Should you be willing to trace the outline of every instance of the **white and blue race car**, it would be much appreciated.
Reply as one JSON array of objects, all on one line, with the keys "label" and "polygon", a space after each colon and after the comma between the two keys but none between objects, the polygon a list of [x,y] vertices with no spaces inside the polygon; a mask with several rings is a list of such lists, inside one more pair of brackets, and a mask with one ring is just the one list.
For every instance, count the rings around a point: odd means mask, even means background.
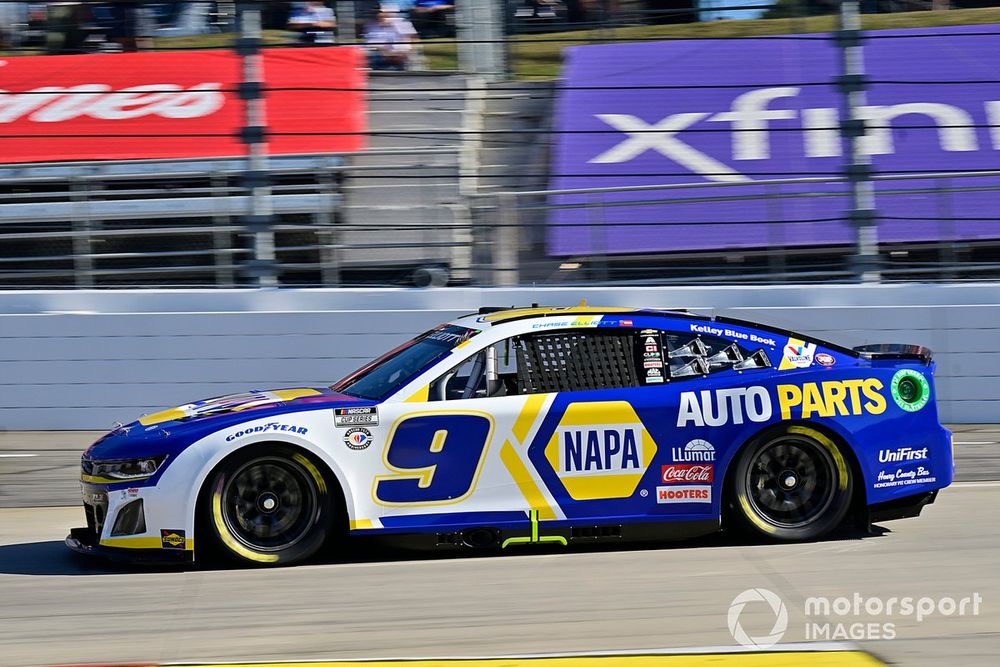
[{"label": "white and blue race car", "polygon": [[930,351],[913,345],[878,345],[852,349],[762,325],[686,312],[582,307],[485,309],[425,332],[329,387],[255,391],[196,402],[142,417],[103,436],[82,455],[82,484],[87,527],[72,530],[66,544],[77,551],[140,559],[222,557],[241,562],[274,565],[301,562],[328,544],[349,545],[353,537],[374,536],[426,548],[505,548],[513,545],[686,538],[736,526],[779,541],[816,539],[851,519],[862,523],[914,516],[953,480],[951,434],[938,422]]}]

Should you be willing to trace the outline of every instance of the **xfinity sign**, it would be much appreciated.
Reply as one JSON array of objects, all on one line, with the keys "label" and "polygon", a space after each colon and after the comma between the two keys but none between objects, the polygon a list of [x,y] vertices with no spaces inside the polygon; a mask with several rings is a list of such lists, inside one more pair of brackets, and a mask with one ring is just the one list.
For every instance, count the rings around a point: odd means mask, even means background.
[{"label": "xfinity sign", "polygon": [[[853,245],[857,233],[844,214],[851,206],[842,183],[756,185],[760,181],[842,175],[847,156],[840,132],[844,101],[834,82],[841,73],[840,52],[832,40],[816,34],[815,39],[789,39],[785,36],[732,40],[687,40],[569,47],[557,106],[551,187],[558,190],[666,185],[671,189],[553,196],[550,201],[560,207],[549,214],[548,248],[556,256],[817,245]],[[1000,93],[993,84],[995,55],[1000,52],[1000,35],[979,25],[935,28],[935,37],[920,29],[871,32],[865,42],[865,64],[871,83],[862,113],[869,129],[861,145],[879,174],[995,170],[1000,160]],[[947,202],[925,190],[940,185],[981,187],[1000,184],[999,177],[981,177],[971,181],[898,181],[876,184],[877,236],[882,243],[990,239],[1000,237],[1000,229],[993,222],[995,192],[974,189],[945,195]],[[729,201],[702,202],[715,196],[734,197]],[[942,211],[957,221],[941,221]]]},{"label": "xfinity sign", "polygon": [[[712,114],[708,112],[674,114],[650,124],[632,115],[607,113],[595,114],[598,119],[625,135],[617,144],[590,159],[591,163],[608,164],[630,162],[647,151],[656,151],[665,158],[710,181],[727,182],[752,180],[735,168],[691,146],[680,136],[685,130],[702,121],[728,124],[732,133],[730,158],[733,162],[771,159],[770,122],[780,120],[800,120],[802,153],[807,158],[841,157],[843,145],[838,128],[841,119],[838,109],[829,107],[807,108],[801,110],[768,108],[773,100],[797,97],[801,89],[796,87],[778,87],[753,90],[736,96],[729,111]],[[940,148],[945,151],[966,152],[979,150],[972,114],[957,106],[938,102],[909,102],[890,105],[863,107],[862,114],[871,129],[862,140],[862,149],[869,155],[893,154],[896,150],[892,130],[893,122],[904,116],[922,116],[922,123],[935,127]],[[993,129],[990,139],[990,148],[1000,151],[1000,101],[985,101],[984,115]]]}]

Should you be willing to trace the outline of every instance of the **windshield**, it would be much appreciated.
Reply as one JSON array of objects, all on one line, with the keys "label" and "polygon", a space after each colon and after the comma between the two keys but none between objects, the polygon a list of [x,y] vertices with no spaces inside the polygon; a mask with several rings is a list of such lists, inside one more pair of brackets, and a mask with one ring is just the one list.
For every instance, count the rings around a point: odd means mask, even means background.
[{"label": "windshield", "polygon": [[407,382],[431,364],[439,360],[458,345],[479,332],[475,330],[455,325],[442,325],[415,338],[388,352],[331,386],[333,390],[350,395],[373,400],[382,399]]}]

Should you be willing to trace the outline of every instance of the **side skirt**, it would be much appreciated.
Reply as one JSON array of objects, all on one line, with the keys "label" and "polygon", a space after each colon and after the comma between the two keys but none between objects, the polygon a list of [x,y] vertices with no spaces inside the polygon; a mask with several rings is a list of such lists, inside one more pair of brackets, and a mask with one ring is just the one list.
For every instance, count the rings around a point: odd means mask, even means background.
[{"label": "side skirt", "polygon": [[391,547],[424,551],[468,549],[499,550],[505,542],[509,545],[504,551],[517,553],[536,545],[549,546],[565,543],[566,546],[617,543],[667,542],[686,540],[714,533],[720,531],[720,521],[715,519],[693,521],[673,522],[653,522],[618,524],[614,523],[590,523],[573,526],[547,527],[543,523],[535,534],[531,527],[503,528],[488,526],[479,526],[456,532],[401,533],[355,536],[360,540]]}]

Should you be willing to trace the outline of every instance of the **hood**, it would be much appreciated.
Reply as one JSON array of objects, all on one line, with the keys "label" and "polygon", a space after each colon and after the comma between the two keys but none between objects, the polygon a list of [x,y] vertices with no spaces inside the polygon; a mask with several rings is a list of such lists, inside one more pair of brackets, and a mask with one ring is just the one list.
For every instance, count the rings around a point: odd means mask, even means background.
[{"label": "hood", "polygon": [[255,390],[197,401],[142,417],[136,421],[116,428],[95,442],[83,455],[86,460],[114,460],[163,455],[174,456],[194,442],[216,431],[248,421],[296,412],[347,406],[375,405],[374,401],[353,397],[327,389],[307,388],[266,390]]},{"label": "hood", "polygon": [[[145,427],[177,421],[188,421],[221,415],[282,405],[307,397],[318,397],[325,398],[334,392],[311,388],[296,388],[265,391],[255,390],[202,400],[141,417],[137,423]],[[338,399],[357,400],[342,394],[334,394]]]}]

